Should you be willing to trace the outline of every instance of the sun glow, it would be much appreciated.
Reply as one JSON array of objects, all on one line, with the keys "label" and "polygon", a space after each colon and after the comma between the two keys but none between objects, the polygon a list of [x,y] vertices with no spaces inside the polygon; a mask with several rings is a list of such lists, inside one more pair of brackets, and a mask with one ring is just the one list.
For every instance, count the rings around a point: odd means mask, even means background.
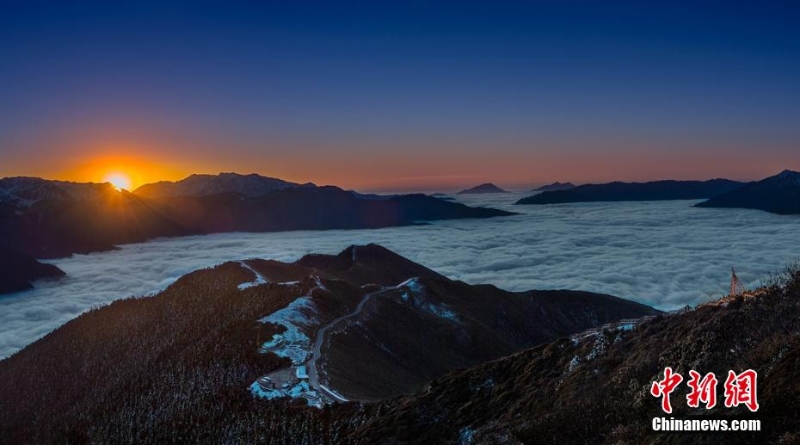
[{"label": "sun glow", "polygon": [[209,169],[202,165],[196,165],[186,159],[182,163],[175,159],[166,159],[155,160],[127,154],[106,154],[115,151],[123,151],[124,146],[115,145],[103,150],[98,149],[98,153],[89,153],[83,158],[76,160],[74,164],[63,170],[58,170],[51,174],[40,173],[44,176],[56,178],[67,181],[103,183],[110,183],[117,189],[132,192],[142,185],[165,180],[173,181],[182,179],[196,171],[205,171]]},{"label": "sun glow", "polygon": [[118,191],[125,190],[129,190],[131,186],[131,182],[130,178],[126,175],[122,173],[114,172],[116,173],[109,173],[104,177],[104,181],[112,184]]}]

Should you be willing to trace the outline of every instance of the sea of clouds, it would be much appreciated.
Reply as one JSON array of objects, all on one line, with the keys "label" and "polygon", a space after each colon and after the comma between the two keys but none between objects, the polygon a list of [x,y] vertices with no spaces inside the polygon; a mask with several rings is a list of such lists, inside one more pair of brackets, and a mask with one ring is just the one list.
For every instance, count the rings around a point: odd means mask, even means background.
[{"label": "sea of clouds", "polygon": [[769,273],[779,271],[789,262],[800,259],[800,217],[774,215],[760,211],[692,208],[693,201],[613,203],[588,203],[542,206],[512,206],[523,194],[458,196],[460,200],[471,205],[487,205],[522,213],[516,216],[478,220],[439,221],[430,225],[372,230],[261,233],[235,233],[161,240],[124,246],[118,251],[81,255],[53,262],[69,274],[59,281],[36,283],[35,290],[0,297],[0,357],[10,355],[92,307],[133,295],[147,295],[164,288],[184,274],[227,261],[259,257],[291,261],[307,253],[337,253],[352,244],[378,243],[450,277],[472,283],[490,283],[509,290],[546,289],[577,289],[611,294],[667,310],[708,301],[726,293],[732,266],[749,287],[757,286]]}]

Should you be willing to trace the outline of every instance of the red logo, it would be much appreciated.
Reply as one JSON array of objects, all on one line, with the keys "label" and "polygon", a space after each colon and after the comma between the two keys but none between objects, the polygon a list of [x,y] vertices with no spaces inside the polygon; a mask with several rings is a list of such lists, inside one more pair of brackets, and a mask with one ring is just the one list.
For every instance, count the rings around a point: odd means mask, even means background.
[{"label": "red logo", "polygon": [[725,406],[729,408],[743,404],[752,412],[758,411],[759,406],[757,400],[757,374],[753,369],[749,369],[737,375],[734,371],[730,371],[724,385],[725,391]]},{"label": "red logo", "polygon": [[698,408],[701,402],[705,404],[707,409],[713,408],[716,404],[716,389],[718,381],[713,373],[708,373],[701,379],[700,373],[690,369],[690,379],[687,383],[692,390],[687,396],[687,403],[689,407]]},{"label": "red logo", "polygon": [[664,373],[664,380],[653,382],[650,391],[651,395],[655,397],[662,397],[662,408],[665,413],[671,413],[672,409],[670,401],[670,395],[682,381],[683,377],[679,374],[674,374],[670,367],[666,367]]},{"label": "red logo", "polygon": [[[724,384],[725,407],[730,408],[744,404],[751,412],[756,412],[759,408],[757,400],[757,372],[749,369],[739,374],[731,370]],[[690,378],[687,383],[691,391],[686,397],[688,407],[697,408],[703,403],[706,409],[710,409],[717,405],[716,392],[718,381],[714,373],[708,373],[704,376],[694,370],[689,371]],[[670,396],[684,379],[681,375],[673,372],[672,367],[665,367],[663,380],[652,382],[650,392],[652,396],[661,398],[662,410],[666,413],[672,413],[672,408]]]}]

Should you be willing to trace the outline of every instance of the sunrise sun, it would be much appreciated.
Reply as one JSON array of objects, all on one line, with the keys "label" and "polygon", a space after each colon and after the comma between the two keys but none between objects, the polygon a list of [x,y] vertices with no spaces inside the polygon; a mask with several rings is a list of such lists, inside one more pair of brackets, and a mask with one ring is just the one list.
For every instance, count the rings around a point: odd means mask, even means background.
[{"label": "sunrise sun", "polygon": [[129,177],[122,173],[114,172],[116,173],[110,173],[104,177],[104,181],[110,183],[118,190],[129,190],[131,186],[131,182]]}]

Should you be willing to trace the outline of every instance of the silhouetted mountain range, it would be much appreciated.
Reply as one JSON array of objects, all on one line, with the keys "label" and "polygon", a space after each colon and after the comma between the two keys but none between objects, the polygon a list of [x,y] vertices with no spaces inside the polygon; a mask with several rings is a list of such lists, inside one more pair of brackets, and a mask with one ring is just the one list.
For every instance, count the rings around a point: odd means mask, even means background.
[{"label": "silhouetted mountain range", "polygon": [[728,192],[742,186],[744,183],[723,179],[715,179],[707,181],[675,181],[671,180],[640,183],[615,182],[604,184],[585,184],[566,190],[544,192],[540,194],[521,199],[515,204],[549,204],[583,202],[622,201],[690,200],[708,198]]},{"label": "silhouetted mountain range", "polygon": [[331,186],[317,187],[310,184],[298,185],[270,178],[224,174],[218,177],[197,175],[175,183],[164,183],[143,187],[141,194],[115,190],[110,184],[76,184],[32,178],[7,178],[0,181],[0,244],[38,258],[64,257],[70,254],[112,249],[118,244],[144,241],[152,238],[234,231],[262,231],[375,228],[406,225],[437,219],[480,218],[508,215],[512,213],[494,209],[475,208],[419,194],[381,197],[353,193]]},{"label": "silhouetted mountain range", "polygon": [[[0,363],[0,443],[105,442],[168,443],[176,442],[297,443],[340,443],[367,419],[380,420],[382,411],[351,402],[323,409],[303,408],[325,392],[353,401],[376,400],[417,391],[429,380],[459,368],[470,367],[543,342],[621,319],[658,314],[649,307],[605,295],[572,291],[507,292],[490,285],[473,286],[454,281],[377,245],[353,246],[336,255],[309,255],[291,264],[262,260],[233,262],[188,274],[154,297],[120,300],[82,315]],[[293,390],[270,389],[273,379],[292,380]]]},{"label": "silhouetted mountain range", "polygon": [[81,183],[62,181],[55,181],[32,177],[12,177],[0,179],[0,205],[15,207],[30,207],[41,201],[58,201],[71,200],[80,201],[101,199],[107,192],[114,191],[114,187],[107,183]]},{"label": "silhouetted mountain range", "polygon": [[563,183],[559,182],[554,182],[554,183],[547,185],[542,186],[531,191],[538,191],[542,192],[547,191],[551,191],[568,190],[576,187],[574,184],[570,182]]},{"label": "silhouetted mountain range", "polygon": [[195,174],[177,182],[163,181],[144,185],[135,190],[134,194],[143,197],[194,197],[214,195],[225,193],[235,193],[249,197],[257,197],[273,191],[294,188],[304,188],[317,187],[312,183],[298,184],[275,178],[266,177],[255,174],[243,175],[232,173],[220,173],[219,175]]},{"label": "silhouetted mountain range", "polygon": [[474,187],[460,191],[456,194],[473,194],[496,193],[508,193],[507,191],[502,189],[491,183],[485,183]]},{"label": "silhouetted mountain range", "polygon": [[778,214],[800,214],[800,173],[786,170],[779,174],[754,183],[750,183],[729,192],[715,196],[707,201],[697,204],[696,207],[721,208],[737,208],[756,209]]}]

